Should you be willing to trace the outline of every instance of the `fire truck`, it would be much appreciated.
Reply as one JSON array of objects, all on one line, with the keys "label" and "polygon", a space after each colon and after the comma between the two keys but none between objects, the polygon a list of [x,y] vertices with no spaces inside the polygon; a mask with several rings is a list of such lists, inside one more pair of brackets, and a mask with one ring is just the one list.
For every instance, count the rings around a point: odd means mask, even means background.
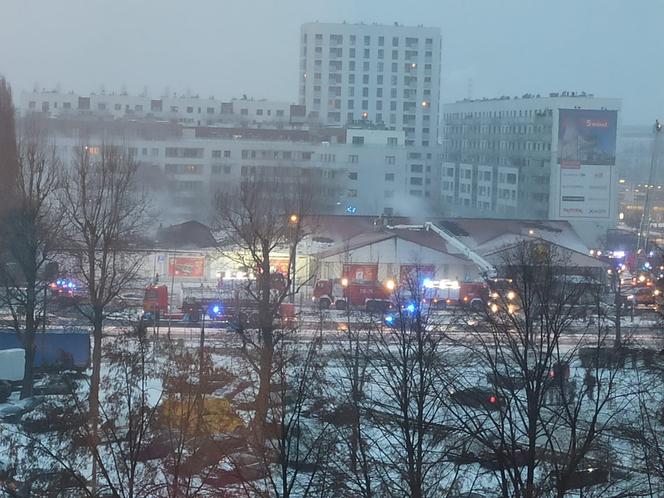
[{"label": "fire truck", "polygon": [[482,282],[459,282],[455,280],[441,280],[435,281],[427,279],[424,281],[425,293],[428,302],[435,308],[458,307],[458,306],[469,307],[475,310],[482,310],[487,304],[489,296],[489,288]]},{"label": "fire truck", "polygon": [[351,280],[344,277],[339,279],[330,279],[320,280],[316,282],[313,293],[313,299],[320,309],[330,309],[345,310],[349,308],[361,309],[371,312],[383,312],[392,308],[391,295],[395,287],[394,280],[389,279],[384,282],[364,280]]}]

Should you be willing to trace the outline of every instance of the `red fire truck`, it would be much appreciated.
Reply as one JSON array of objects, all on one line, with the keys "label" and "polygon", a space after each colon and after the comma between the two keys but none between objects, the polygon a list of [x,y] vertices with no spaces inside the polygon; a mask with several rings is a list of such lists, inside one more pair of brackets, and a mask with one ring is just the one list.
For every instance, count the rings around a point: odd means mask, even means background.
[{"label": "red fire truck", "polygon": [[344,277],[340,279],[329,279],[317,281],[314,288],[313,297],[320,309],[328,309],[332,307],[338,310],[344,310],[349,307],[374,312],[382,312],[388,310],[393,306],[390,298],[396,283],[391,279],[382,283],[378,281],[352,280]]},{"label": "red fire truck", "polygon": [[487,305],[489,296],[489,288],[482,282],[459,282],[455,280],[443,280],[433,281],[428,279],[424,281],[425,294],[432,307],[443,308],[454,306],[468,306],[478,311]]}]

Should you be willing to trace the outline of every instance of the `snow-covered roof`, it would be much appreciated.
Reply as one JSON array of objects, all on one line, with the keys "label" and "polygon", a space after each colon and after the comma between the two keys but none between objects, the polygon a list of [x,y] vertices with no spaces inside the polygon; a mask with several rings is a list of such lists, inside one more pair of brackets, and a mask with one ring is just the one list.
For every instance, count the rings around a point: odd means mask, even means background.
[{"label": "snow-covered roof", "polygon": [[588,255],[589,249],[582,241],[568,221],[531,220],[461,218],[439,220],[437,224],[451,233],[475,252],[481,255],[487,255],[507,246],[511,246],[525,240],[541,239],[567,249]]},{"label": "snow-covered roof", "polygon": [[393,239],[400,239],[450,256],[457,259],[462,263],[468,261],[465,257],[459,254],[452,254],[448,249],[446,242],[439,236],[433,232],[404,229],[387,228],[381,231],[362,233],[334,245],[316,254],[323,259],[374,244]]}]

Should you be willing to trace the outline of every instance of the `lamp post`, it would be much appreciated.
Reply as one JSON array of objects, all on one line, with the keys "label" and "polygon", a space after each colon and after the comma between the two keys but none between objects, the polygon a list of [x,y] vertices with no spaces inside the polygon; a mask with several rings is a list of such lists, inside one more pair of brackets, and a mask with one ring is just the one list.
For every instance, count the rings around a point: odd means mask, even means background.
[{"label": "lamp post", "polygon": [[291,280],[290,299],[290,303],[295,304],[295,296],[296,286],[295,282],[296,272],[296,268],[297,234],[297,229],[299,225],[300,217],[294,213],[289,216],[289,222],[293,230],[291,244],[292,242],[291,255],[291,261],[290,266]]},{"label": "lamp post", "polygon": [[614,345],[617,349],[621,347],[621,318],[623,303],[624,305],[621,290],[620,268],[608,269],[607,271],[609,275],[614,293],[615,317],[615,336]]}]

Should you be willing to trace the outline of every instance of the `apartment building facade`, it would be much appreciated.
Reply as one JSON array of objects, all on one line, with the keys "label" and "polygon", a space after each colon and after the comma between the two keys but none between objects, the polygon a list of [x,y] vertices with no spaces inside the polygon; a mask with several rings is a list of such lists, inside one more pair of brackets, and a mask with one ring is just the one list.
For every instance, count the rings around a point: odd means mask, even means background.
[{"label": "apartment building facade", "polygon": [[441,199],[444,208],[449,215],[468,216],[568,220],[577,226],[600,232],[613,224],[617,216],[616,140],[620,99],[598,98],[585,93],[563,92],[543,96],[527,94],[519,98],[504,97],[495,99],[467,100],[443,106],[443,138],[444,158],[441,174]]},{"label": "apartment building facade", "polygon": [[60,117],[93,116],[109,119],[144,119],[174,121],[184,125],[195,126],[212,126],[222,124],[233,124],[240,126],[260,124],[281,127],[303,126],[305,122],[305,109],[300,105],[264,99],[255,100],[244,97],[224,101],[211,97],[207,98],[185,95],[173,95],[154,98],[147,95],[132,95],[125,93],[80,94],[72,92],[35,90],[28,92],[21,92],[19,108],[25,112],[38,112],[51,117]]},{"label": "apartment building facade", "polygon": [[403,201],[407,191],[403,166],[406,156],[403,132],[357,128],[351,129],[324,129],[217,126],[211,127],[190,127],[177,124],[152,121],[130,121],[119,119],[105,121],[61,117],[45,120],[63,163],[71,164],[84,147],[92,156],[99,154],[103,144],[118,143],[127,148],[139,166],[138,180],[150,195],[162,222],[171,224],[194,219],[209,224],[213,216],[215,196],[219,192],[236,188],[244,181],[260,179],[274,183],[275,189],[298,185],[308,189],[314,194],[316,211],[321,214],[393,215],[409,205]]},{"label": "apartment building facade", "polygon": [[442,157],[439,141],[440,76],[441,70],[441,34],[438,28],[392,25],[336,23],[316,23],[302,24],[300,37],[299,104],[306,108],[308,120],[327,126],[347,126],[356,123],[370,123],[377,127],[404,132],[408,150],[404,166],[408,194],[414,201],[421,200],[430,205],[437,205],[439,197],[440,164]]}]

